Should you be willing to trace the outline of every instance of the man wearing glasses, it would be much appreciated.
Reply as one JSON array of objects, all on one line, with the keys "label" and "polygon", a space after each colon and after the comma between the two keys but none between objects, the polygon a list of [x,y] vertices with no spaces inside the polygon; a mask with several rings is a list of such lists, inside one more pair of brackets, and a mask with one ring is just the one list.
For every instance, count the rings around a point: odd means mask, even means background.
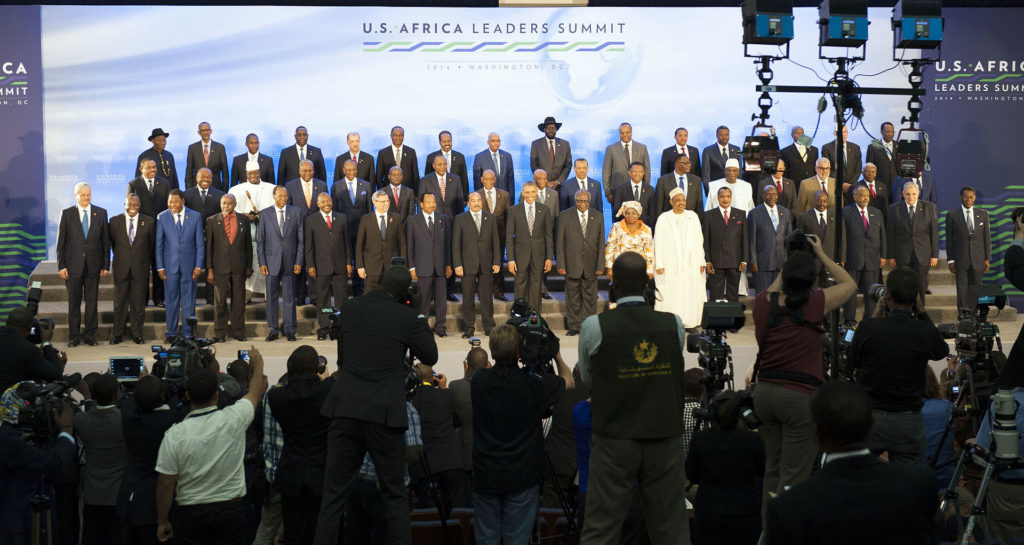
[{"label": "man wearing glasses", "polygon": [[813,208],[814,198],[815,191],[824,191],[828,196],[829,208],[833,208],[835,201],[835,179],[829,176],[831,165],[829,159],[822,157],[817,160],[815,164],[815,176],[801,181],[799,193],[796,204],[794,209],[794,213],[799,215]]}]

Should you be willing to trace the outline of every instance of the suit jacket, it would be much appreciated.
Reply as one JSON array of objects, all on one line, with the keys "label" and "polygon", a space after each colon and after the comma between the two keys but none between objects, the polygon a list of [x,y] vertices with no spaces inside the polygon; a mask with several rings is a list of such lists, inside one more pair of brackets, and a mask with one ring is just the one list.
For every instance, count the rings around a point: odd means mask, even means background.
[{"label": "suit jacket", "polygon": [[[924,172],[921,176],[921,180],[919,183],[920,192],[919,199],[933,204],[937,204],[936,189],[934,180],[930,173]],[[892,203],[904,202],[902,194],[903,187],[906,182],[917,180],[914,178],[908,178],[904,177],[899,179],[893,188],[893,198]]]},{"label": "suit jacket", "polygon": [[284,497],[293,498],[321,495],[324,480],[327,452],[327,432],[330,422],[321,412],[328,396],[336,381],[332,376],[322,382],[313,374],[308,372],[290,377],[287,384],[271,388],[266,394],[268,406],[274,418],[281,427],[284,445],[281,451],[274,484]]},{"label": "suit jacket", "polygon": [[303,234],[304,238],[303,245],[305,268],[315,267],[318,276],[340,275],[347,274],[347,267],[352,261],[352,251],[346,216],[336,211],[331,211],[332,224],[329,230],[321,212],[306,217]]},{"label": "suit jacket", "polygon": [[473,188],[476,190],[483,188],[481,178],[484,171],[489,170],[495,171],[496,177],[495,188],[506,191],[511,196],[516,194],[515,188],[514,167],[511,154],[501,149],[497,152],[500,165],[500,169],[496,169],[490,149],[488,148],[476,154],[474,158],[473,167]]},{"label": "suit jacket", "polygon": [[773,225],[767,207],[762,204],[755,207],[748,216],[748,239],[750,248],[748,253],[751,265],[757,265],[760,271],[780,271],[786,258],[784,242],[791,232],[793,221],[791,212],[783,206],[776,204],[775,208],[778,216],[778,230]]},{"label": "suit jacket", "polygon": [[185,192],[185,206],[200,213],[202,222],[205,230],[206,220],[211,216],[220,212],[220,199],[226,193],[215,188],[211,185],[207,192],[205,203],[201,197],[199,186],[194,186]]},{"label": "suit jacket", "polygon": [[868,205],[867,212],[869,228],[866,232],[863,226],[863,219],[856,204],[851,204],[843,208],[844,231],[846,244],[845,263],[846,269],[850,271],[875,270],[876,265],[880,263],[880,258],[885,258],[892,242],[888,237],[883,219],[880,211]]},{"label": "suit jacket", "polygon": [[[148,185],[141,176],[132,180],[128,185],[127,192],[136,194],[139,198],[140,202],[140,208],[139,212],[144,215],[154,218],[161,212],[167,209],[167,202],[169,193],[172,188],[169,181],[158,176],[154,177],[153,191],[150,192]],[[217,208],[219,211],[219,202]]]},{"label": "suit jacket", "polygon": [[483,210],[492,214],[497,222],[499,235],[499,243],[504,247],[506,239],[506,235],[508,222],[508,212],[513,205],[511,195],[507,192],[496,187],[493,188],[495,193],[493,210],[489,207],[486,197],[486,190],[482,188],[476,191],[481,197]]},{"label": "suit jacket", "polygon": [[453,267],[464,267],[464,274],[491,274],[491,266],[500,266],[502,257],[499,236],[499,223],[493,214],[481,209],[481,226],[478,232],[473,219],[472,213],[468,211],[455,217],[453,226],[451,259]]},{"label": "suit jacket", "polygon": [[458,430],[462,440],[464,467],[467,471],[472,471],[473,434],[472,430],[473,422],[471,395],[471,385],[472,371],[463,378],[451,381],[448,385],[448,390],[452,393],[455,406],[455,411],[461,425]]},{"label": "suit jacket", "polygon": [[573,175],[571,146],[566,140],[555,137],[554,142],[554,162],[552,159],[547,137],[545,136],[532,142],[530,150],[530,168],[532,172],[538,169],[542,169],[546,171],[549,181],[564,182],[569,176]]},{"label": "suit jacket", "polygon": [[926,468],[907,464],[885,463],[870,455],[860,455],[827,462],[818,473],[769,502],[766,517],[766,539],[770,544],[847,545],[870,543],[903,544],[938,543],[935,514],[938,507],[938,496],[933,474]]},{"label": "suit jacket", "polygon": [[559,217],[556,241],[557,269],[565,269],[567,278],[596,278],[596,271],[604,269],[605,244],[603,214],[592,209],[587,210],[587,231],[583,232],[578,211],[575,207],[561,212]]},{"label": "suit jacket", "polygon": [[[277,180],[280,185],[285,185],[286,181],[297,179],[300,177],[298,172],[300,160],[299,154],[296,145],[292,145],[282,149],[279,156]],[[327,180],[324,156],[320,148],[307,144],[306,147],[306,159],[313,163],[314,171],[313,178],[321,180]]]},{"label": "suit jacket", "polygon": [[[794,213],[801,214],[814,208],[814,194],[821,189],[820,182],[816,176],[811,177],[803,180],[800,183]],[[834,208],[835,202],[835,197],[836,183],[835,179],[830,177],[827,181],[827,187],[829,199],[829,209]]]},{"label": "suit jacket", "polygon": [[187,152],[185,180],[186,190],[197,185],[196,178],[199,168],[209,168],[212,173],[212,187],[224,192],[230,188],[230,175],[225,146],[218,142],[211,140],[209,144],[209,160],[204,162],[203,151],[203,144],[201,140],[189,145]]},{"label": "suit jacket", "polygon": [[110,240],[109,244],[113,254],[111,271],[115,281],[119,281],[131,279],[147,281],[149,277],[151,257],[154,250],[156,233],[156,224],[154,218],[138,213],[135,218],[134,244],[129,241],[127,230],[127,214],[120,214],[110,219],[108,230]]},{"label": "suit jacket", "polygon": [[[726,177],[724,171],[725,166],[725,162],[722,157],[720,149],[717,142],[704,148],[702,152],[701,162],[702,168],[702,179],[707,183]],[[734,158],[738,160],[740,164],[740,170],[742,175],[744,163],[742,157],[740,147],[728,143],[729,158]]]},{"label": "suit jacket", "polygon": [[[664,212],[672,209],[669,194],[672,190],[678,187],[677,175],[673,170],[658,179],[651,205],[653,209],[649,217],[654,221]],[[686,208],[702,216],[704,207],[703,188],[700,178],[687,172],[685,178],[687,186],[686,191]]]},{"label": "suit jacket", "polygon": [[[231,186],[247,182],[246,173],[246,166],[248,159],[248,152],[236,156],[233,158],[231,174]],[[275,176],[273,164],[273,160],[268,156],[259,152],[257,160],[260,168],[260,176],[261,182],[275,184]]]},{"label": "suit jacket", "polygon": [[304,259],[304,230],[305,220],[308,216],[297,207],[286,204],[283,236],[279,224],[279,210],[275,204],[259,212],[259,221],[257,227],[257,257],[259,266],[267,266],[269,274],[273,276],[292,274],[292,270],[295,265],[302,267]]},{"label": "suit jacket", "polygon": [[[564,181],[559,191],[559,212],[575,206],[575,196],[578,191],[582,189],[578,180],[574,174]],[[586,190],[590,193],[591,197],[590,209],[594,209],[603,214],[603,202],[605,202],[604,193],[600,182],[589,177],[585,180]]]},{"label": "suit jacket", "polygon": [[372,198],[373,191],[371,182],[357,178],[356,198],[353,203],[347,185],[347,181],[344,177],[332,186],[331,191],[334,211],[340,212],[346,218],[349,241],[349,245],[353,247],[360,219],[364,215],[373,211]]},{"label": "suit jacket", "polygon": [[991,248],[990,225],[988,212],[977,207],[973,207],[974,219],[974,233],[969,233],[962,206],[946,211],[945,227],[947,262],[957,262],[957,267],[961,267],[965,270],[983,271],[986,260],[991,261]]},{"label": "suit jacket", "polygon": [[[447,389],[428,387],[421,387],[416,389],[410,400],[419,413],[421,421],[424,455],[429,462],[430,470],[436,474],[443,471],[463,470],[464,464],[461,440],[457,429],[462,427],[455,410],[454,394]],[[414,479],[424,476],[423,463],[414,463],[409,466],[410,476]]]},{"label": "suit jacket", "polygon": [[552,219],[548,208],[535,201],[534,206],[535,210],[534,225],[532,234],[528,227],[525,200],[510,209],[508,213],[506,233],[506,249],[508,262],[516,262],[517,268],[524,270],[531,264],[541,269],[545,260],[550,259],[554,251],[553,238]]},{"label": "suit jacket", "polygon": [[79,412],[74,415],[74,433],[82,443],[84,462],[81,475],[82,498],[85,503],[95,505],[116,505],[125,464],[125,441],[122,431],[122,419],[121,410],[115,407],[102,409],[93,407],[83,412]]},{"label": "suit jacket", "polygon": [[424,213],[418,213],[408,218],[405,223],[408,260],[407,264],[410,269],[416,269],[421,276],[445,276],[445,268],[451,265],[450,247],[448,242],[450,230],[449,218],[438,210],[434,211],[432,229],[428,229]]},{"label": "suit jacket", "polygon": [[[852,183],[860,178],[862,170],[862,153],[860,147],[856,144],[846,141],[847,153],[847,162],[845,166],[843,178],[843,183]],[[836,176],[836,141],[834,140],[822,146],[822,156],[829,159],[831,167],[829,176],[835,178]]]},{"label": "suit jacket", "polygon": [[[401,159],[401,167],[403,174],[403,179],[402,184],[417,192],[418,168],[416,150],[407,145],[403,145]],[[392,146],[388,146],[378,151],[376,161],[376,189],[385,188],[389,185],[388,176],[388,172],[395,164],[394,152]]]},{"label": "suit jacket", "polygon": [[109,270],[110,241],[108,231],[108,222],[106,209],[91,204],[88,233],[83,233],[81,219],[77,205],[63,210],[59,224],[56,250],[58,271],[67,269],[69,277],[81,278],[87,271],[89,275],[98,275],[101,270]]},{"label": "suit jacket", "polygon": [[[557,230],[557,219],[560,211],[559,208],[559,193],[551,188],[546,188],[543,190],[539,190],[538,193],[537,203],[542,204],[548,209],[549,216],[552,220],[553,235],[556,228]],[[544,202],[542,203],[540,200],[543,193]]]},{"label": "suit jacket", "polygon": [[[468,181],[469,182],[466,160],[463,154],[452,149],[449,153],[451,159],[448,166],[448,172],[453,175],[457,176],[461,183],[463,195],[469,195]],[[430,153],[427,157],[423,176],[426,177],[434,173],[433,162],[435,157],[442,155],[442,151],[439,149]]]},{"label": "suit jacket", "polygon": [[[875,189],[875,196],[870,197],[869,202],[869,206],[879,209],[882,213],[883,220],[888,220],[888,209],[890,204],[889,197],[889,189],[890,185],[884,183],[876,179],[874,183]],[[867,182],[863,178],[852,184],[846,195],[846,203],[854,203],[853,196],[857,188],[861,186],[868,187]]]},{"label": "suit jacket", "polygon": [[[831,259],[835,256],[835,248],[837,228],[838,223],[835,214],[832,209],[825,209],[826,219],[826,227],[824,232],[821,230],[817,215],[817,210],[813,209],[798,216],[796,220],[796,229],[802,230],[806,234],[812,234],[817,236],[821,242],[823,250]],[[843,236],[839,262],[843,262],[846,258],[847,236]]]},{"label": "suit jacket", "polygon": [[780,151],[781,158],[785,163],[789,177],[794,180],[803,180],[807,178],[814,177],[816,173],[814,167],[819,155],[818,149],[813,146],[806,147],[806,158],[802,158],[795,144],[791,144]]},{"label": "suit jacket", "polygon": [[466,208],[467,194],[462,192],[462,181],[452,173],[447,173],[445,177],[445,192],[444,199],[442,199],[439,181],[436,173],[423,177],[419,183],[418,197],[426,193],[434,193],[437,205],[437,210],[451,218],[463,212]]},{"label": "suit jacket", "polygon": [[317,197],[320,193],[328,193],[328,188],[327,183],[323,180],[315,177],[311,179],[312,185],[310,204],[308,207],[306,202],[301,179],[297,178],[290,181],[285,185],[288,196],[288,204],[297,208],[302,218],[318,212]]},{"label": "suit jacket", "polygon": [[718,268],[737,269],[741,262],[746,263],[748,259],[749,246],[747,238],[746,217],[746,212],[730,206],[730,218],[727,226],[720,208],[716,207],[706,212],[702,219],[702,227],[704,242],[705,260]]},{"label": "suit jacket", "polygon": [[180,274],[191,275],[194,268],[205,269],[205,248],[204,231],[199,213],[185,207],[182,212],[184,216],[180,235],[175,224],[174,216],[169,209],[160,213],[157,218],[156,259],[157,270],[165,270],[167,275]]},{"label": "suit jacket", "polygon": [[[418,201],[412,189],[403,185],[399,185],[399,193],[396,201],[393,185],[390,185],[383,190],[388,194],[390,201],[389,211],[398,214],[404,224],[408,217],[415,214]],[[372,201],[369,206],[372,210]],[[434,198],[439,199],[439,197]]]},{"label": "suit jacket", "polygon": [[646,185],[650,183],[651,176],[650,161],[647,149],[645,145],[634,140],[630,140],[630,152],[631,160],[627,159],[622,141],[619,140],[605,148],[602,172],[605,194],[612,195],[619,185],[631,182],[628,174],[629,164],[633,162],[639,162],[643,164],[645,169],[643,180]]},{"label": "suit jacket", "polygon": [[[359,151],[356,163],[357,169],[356,178],[364,180],[376,182],[376,174],[373,156],[365,151]],[[333,181],[335,182],[344,178],[343,168],[344,162],[352,159],[351,151],[347,151],[336,158]]]},{"label": "suit jacket", "polygon": [[[873,142],[867,148],[865,163],[871,163],[875,165],[877,169],[877,175],[876,180],[886,184],[887,187],[891,187],[894,181],[898,179],[894,157],[890,157],[885,147],[879,143]],[[894,151],[896,147],[895,139],[892,143]]]},{"label": "suit jacket", "polygon": [[[653,226],[653,222],[652,218],[656,218],[653,213],[655,191],[648,183],[644,182],[641,186],[640,201],[642,212],[640,218],[646,225]],[[623,218],[618,214],[623,202],[631,201],[635,200],[632,181],[628,183],[620,184],[615,190],[613,196],[613,204],[612,209],[613,221],[618,221]]]},{"label": "suit jacket", "polygon": [[[673,144],[663,150],[661,157],[661,168],[660,173],[662,176],[674,172],[674,166],[676,158],[680,155],[677,150],[677,145]],[[687,144],[687,154],[691,164],[689,173],[699,178],[699,176],[702,171],[700,153],[696,147]]]},{"label": "suit jacket", "polygon": [[887,232],[888,253],[885,257],[895,259],[898,265],[910,265],[911,256],[916,256],[919,263],[927,265],[930,258],[938,258],[938,234],[937,213],[934,204],[919,200],[915,208],[914,218],[910,218],[906,202],[899,202],[891,205],[888,217]]},{"label": "suit jacket", "polygon": [[[151,159],[155,161],[157,170],[156,175],[165,179],[170,183],[172,189],[179,189],[179,180],[175,165],[175,161],[172,153],[165,149],[161,154],[151,147],[140,154],[136,162],[136,168],[134,176],[138,177],[142,174],[139,165],[143,159]],[[165,169],[163,162],[167,162]]]},{"label": "suit jacket", "polygon": [[[798,195],[798,188],[796,182],[789,178],[783,176],[782,181],[783,188],[779,196],[777,204],[781,205],[790,210],[794,210]],[[753,187],[753,195],[755,203],[759,205],[763,202],[763,189],[767,184],[777,185],[773,177],[769,176],[756,183]]]},{"label": "suit jacket", "polygon": [[227,274],[243,274],[252,267],[252,253],[251,232],[249,219],[245,214],[235,213],[237,222],[235,239],[233,243],[228,241],[223,222],[223,214],[219,213],[208,218],[205,236],[206,265],[208,269],[214,271],[214,275]]},{"label": "suit jacket", "polygon": [[398,215],[390,212],[387,215],[387,221],[385,237],[381,237],[380,229],[376,212],[371,212],[361,217],[358,227],[355,249],[355,263],[356,269],[365,268],[368,275],[382,274],[391,264],[392,257],[407,257],[407,247],[404,228]]}]

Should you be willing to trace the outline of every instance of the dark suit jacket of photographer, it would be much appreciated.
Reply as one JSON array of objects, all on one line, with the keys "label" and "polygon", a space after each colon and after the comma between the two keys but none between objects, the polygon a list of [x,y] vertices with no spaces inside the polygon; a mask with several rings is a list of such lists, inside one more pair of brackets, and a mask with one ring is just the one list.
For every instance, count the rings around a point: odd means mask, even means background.
[{"label": "dark suit jacket of photographer", "polygon": [[23,337],[18,330],[5,326],[0,329],[0,347],[6,356],[0,359],[0,391],[4,391],[18,382],[29,380],[37,380],[53,381],[61,379],[61,369],[58,363],[56,350],[49,346],[42,349]]}]

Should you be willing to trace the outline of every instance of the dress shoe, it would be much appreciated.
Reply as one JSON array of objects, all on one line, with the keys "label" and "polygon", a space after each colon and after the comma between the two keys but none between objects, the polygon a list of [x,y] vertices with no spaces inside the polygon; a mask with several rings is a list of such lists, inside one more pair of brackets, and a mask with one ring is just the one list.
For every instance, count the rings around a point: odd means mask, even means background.
[{"label": "dress shoe", "polygon": [[247,337],[245,335],[242,335],[234,337],[234,341],[235,340],[239,342],[245,342],[247,341]]},{"label": "dress shoe", "polygon": [[495,294],[494,299],[500,301],[507,302],[507,298],[503,295],[496,295]]},{"label": "dress shoe", "polygon": [[469,331],[465,331],[462,335],[461,334],[462,338],[467,339],[471,338],[473,335],[473,331],[471,330],[467,330]]},{"label": "dress shoe", "polygon": [[545,292],[543,293],[542,294],[542,298],[548,300],[554,299],[553,298],[553,297],[550,293],[546,292]]},{"label": "dress shoe", "polygon": [[266,342],[271,342],[275,341],[279,338],[279,334],[275,332],[276,333],[271,333],[265,338]]},{"label": "dress shoe", "polygon": [[444,331],[439,331],[435,334],[439,337],[446,337],[447,335],[448,334]]},{"label": "dress shoe", "polygon": [[75,347],[79,345],[82,339],[78,338],[73,338],[68,341],[68,347]]},{"label": "dress shoe", "polygon": [[143,337],[135,337],[133,340],[135,344],[143,344],[145,341]]},{"label": "dress shoe", "polygon": [[165,336],[164,344],[171,344],[174,342],[175,338],[174,336]]},{"label": "dress shoe", "polygon": [[493,329],[494,328],[485,328],[484,331],[485,336],[489,336],[491,333]]},{"label": "dress shoe", "polygon": [[297,340],[296,337],[297,336],[293,333],[289,333],[291,334],[287,334],[287,340],[293,342]]},{"label": "dress shoe", "polygon": [[320,332],[318,330],[317,336],[317,340],[325,340],[328,338],[327,337],[326,333]]},{"label": "dress shoe", "polygon": [[110,340],[110,344],[114,345],[119,344],[122,342],[122,336],[115,336]]},{"label": "dress shoe", "polygon": [[226,341],[226,338],[223,336],[217,336],[213,338],[212,337],[212,342],[215,343],[222,343]]},{"label": "dress shoe", "polygon": [[579,331],[574,329],[570,329],[566,331],[566,335],[569,336],[574,336],[578,335]]},{"label": "dress shoe", "polygon": [[154,302],[155,306],[163,308],[165,305],[164,300],[161,299]]},{"label": "dress shoe", "polygon": [[98,343],[94,337],[88,336],[90,337],[83,337],[83,342],[88,345],[92,346],[96,346],[99,344]]},{"label": "dress shoe", "polygon": [[453,302],[458,302],[461,300],[454,294],[448,294],[447,296],[447,300]]},{"label": "dress shoe", "polygon": [[931,295],[932,293],[933,292],[929,289],[927,289],[923,292],[927,295]]}]

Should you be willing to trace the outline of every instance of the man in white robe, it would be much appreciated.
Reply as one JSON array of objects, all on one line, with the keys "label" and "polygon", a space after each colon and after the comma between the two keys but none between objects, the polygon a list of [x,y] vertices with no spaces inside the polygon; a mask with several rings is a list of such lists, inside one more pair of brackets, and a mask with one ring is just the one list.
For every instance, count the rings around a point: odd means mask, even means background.
[{"label": "man in white robe", "polygon": [[[739,160],[730,158],[726,163],[725,172],[725,178],[710,182],[705,205],[705,211],[716,209],[719,205],[717,197],[719,188],[727,187],[731,190],[733,207],[743,210],[749,214],[755,206],[753,198],[753,189],[750,183],[738,178],[740,171]],[[747,274],[745,271],[740,277],[738,289],[740,296],[748,296],[748,289]]]},{"label": "man in white robe", "polygon": [[682,189],[676,188],[669,193],[672,209],[661,214],[657,220],[654,239],[655,253],[655,281],[661,297],[655,302],[655,310],[677,313],[685,327],[700,327],[703,306],[707,298],[705,286],[705,261],[703,237],[700,220],[696,213],[686,209],[686,198]]},{"label": "man in white robe", "polygon": [[[263,182],[260,178],[259,164],[255,161],[249,161],[246,165],[246,173],[247,183],[236,185],[229,190],[230,194],[236,197],[236,212],[246,214],[251,218],[251,234],[253,249],[253,270],[258,272],[259,268],[257,256],[257,228],[255,218],[261,210],[274,205],[273,194],[275,185]],[[266,278],[260,274],[253,274],[246,281],[246,289],[247,303],[251,298],[253,293],[266,294]]]}]

